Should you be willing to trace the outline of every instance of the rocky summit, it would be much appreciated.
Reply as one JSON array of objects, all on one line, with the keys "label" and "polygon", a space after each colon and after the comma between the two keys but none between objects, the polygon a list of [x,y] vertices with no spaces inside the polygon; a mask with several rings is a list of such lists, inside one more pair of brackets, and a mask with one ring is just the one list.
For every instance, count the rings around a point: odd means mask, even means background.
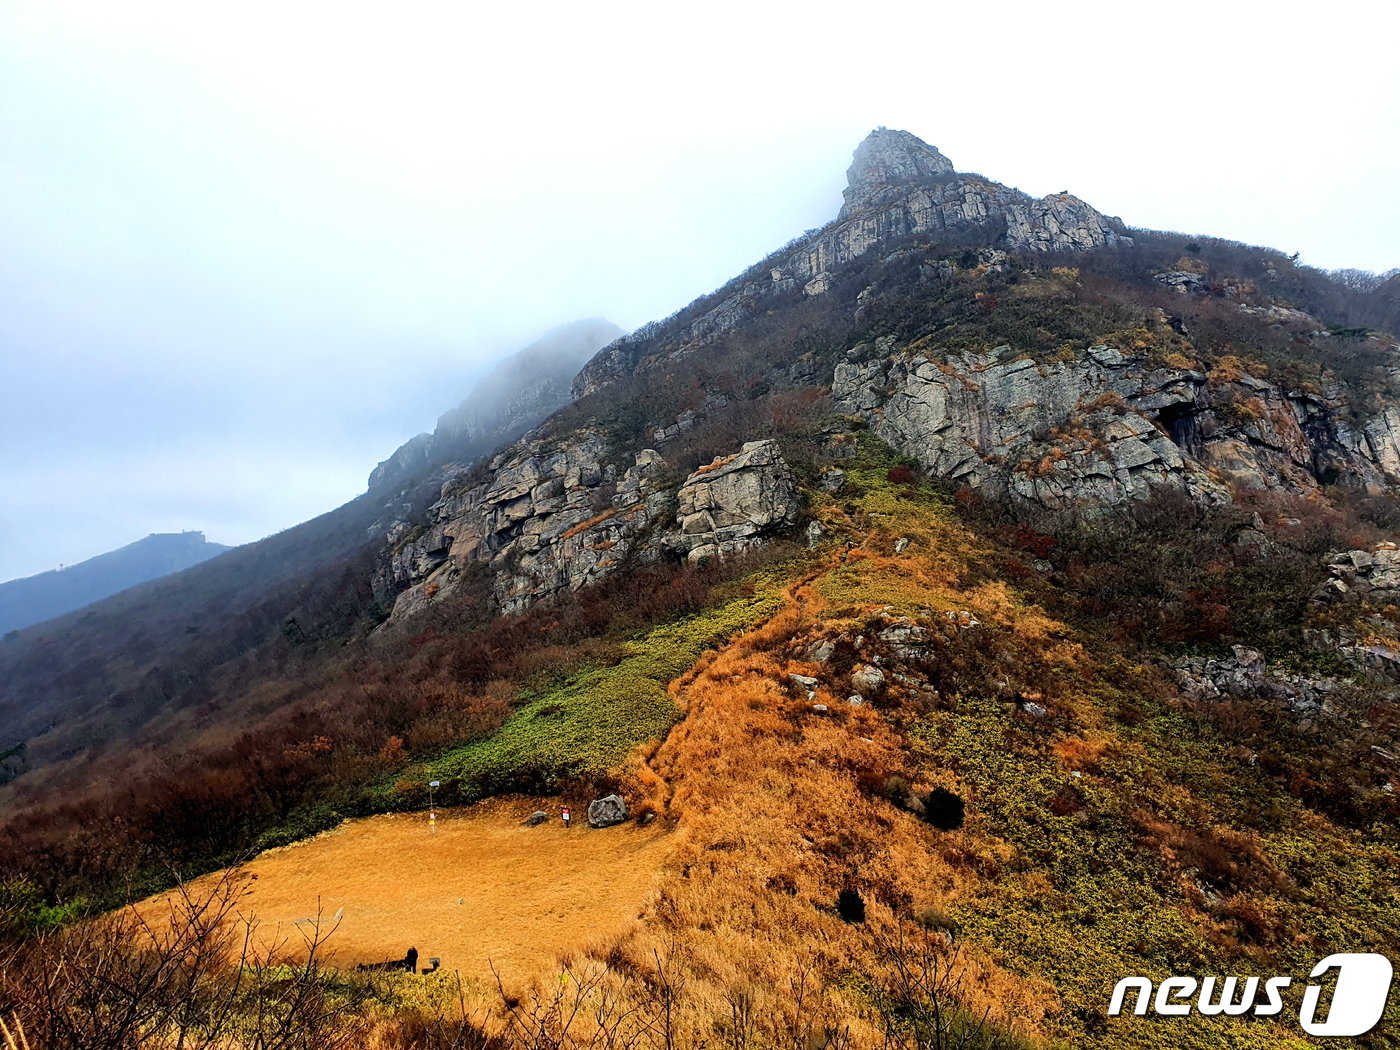
[{"label": "rocky summit", "polygon": [[[977,175],[956,173],[950,160],[909,132],[877,129],[857,148],[844,193],[845,202],[834,222],[808,234],[732,281],[714,304],[686,323],[682,341],[692,346],[713,340],[780,300],[794,295],[821,296],[832,287],[834,274],[878,247],[912,236],[977,234],[980,238],[1030,252],[1078,251],[1133,244],[1120,220],[1107,218],[1068,192],[1038,199]],[[636,363],[631,349],[651,332],[646,328],[614,343],[584,368],[575,384],[576,394],[587,394]]]},{"label": "rocky summit", "polygon": [[[902,334],[910,298],[964,295],[995,324],[1003,297],[1022,300],[1024,312],[1047,310],[1082,293],[1078,268],[1036,263],[1097,252],[1120,258],[1135,245],[1125,226],[1067,193],[1036,199],[976,175],[959,174],[948,157],[909,132],[880,128],[856,147],[839,216],[672,317],[612,341],[584,366],[573,386],[585,405],[627,395],[628,384],[661,382],[687,368],[698,349],[741,341],[775,316],[806,311],[807,341],[817,325],[852,327],[867,336],[826,356],[803,355],[778,381],[827,389],[835,407],[939,479],[1053,512],[1092,512],[1171,490],[1208,503],[1227,503],[1236,489],[1273,489],[1306,496],[1339,481],[1380,492],[1400,479],[1400,409],[1337,379],[1290,384],[1270,378],[1268,366],[1228,356],[1211,369],[1181,352],[1190,344],[1175,301],[1129,311],[1120,339],[1041,351],[1012,343],[951,349],[928,336],[911,340]],[[449,479],[425,521],[395,523],[377,589],[396,598],[396,617],[453,584],[465,567],[484,562],[497,572],[496,594],[516,612],[540,598],[593,584],[629,559],[652,561],[677,548],[694,560],[756,542],[796,520],[789,470],[770,441],[757,461],[750,445],[682,480],[666,467],[665,447],[734,410],[732,397],[714,387],[700,390],[675,416],[651,420],[640,440],[625,448],[594,427],[542,440],[531,435],[490,462],[487,479],[471,486]],[[1330,335],[1316,317],[1264,293],[1242,276],[1212,276],[1193,259],[1142,275],[1158,288],[1228,315],[1231,323],[1319,352]],[[1385,358],[1383,383],[1396,385],[1400,365]]]}]

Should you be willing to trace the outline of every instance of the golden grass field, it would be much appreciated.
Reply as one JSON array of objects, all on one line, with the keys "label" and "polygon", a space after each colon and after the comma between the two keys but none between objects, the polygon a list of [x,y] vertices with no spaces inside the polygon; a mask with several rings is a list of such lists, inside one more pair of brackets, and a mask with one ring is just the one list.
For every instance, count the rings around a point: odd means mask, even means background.
[{"label": "golden grass field", "polygon": [[[563,829],[555,805],[517,797],[494,800],[464,809],[440,811],[436,832],[430,832],[425,814],[393,814],[352,821],[312,839],[265,853],[244,866],[237,913],[257,922],[256,937],[263,946],[283,943],[290,955],[304,950],[304,937],[319,914],[325,929],[333,929],[325,943],[325,961],[342,967],[403,957],[409,945],[418,948],[420,968],[439,956],[443,970],[457,970],[466,978],[490,981],[492,964],[504,976],[517,977],[549,970],[561,953],[587,949],[592,941],[617,936],[636,920],[653,894],[670,842],[661,826],[589,829],[576,809],[573,828]],[[520,822],[538,807],[552,811],[552,821],[532,829]],[[168,893],[141,905],[143,912],[171,899]]]}]

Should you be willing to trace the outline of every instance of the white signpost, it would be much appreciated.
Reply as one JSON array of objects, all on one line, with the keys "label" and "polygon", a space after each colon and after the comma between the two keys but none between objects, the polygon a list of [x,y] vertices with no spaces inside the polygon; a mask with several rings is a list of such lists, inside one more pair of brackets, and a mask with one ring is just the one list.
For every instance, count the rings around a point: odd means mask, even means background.
[{"label": "white signpost", "polygon": [[430,798],[429,828],[431,833],[435,833],[436,829],[436,817],[434,800],[435,798],[435,789],[440,786],[440,781],[434,780],[428,783]]}]

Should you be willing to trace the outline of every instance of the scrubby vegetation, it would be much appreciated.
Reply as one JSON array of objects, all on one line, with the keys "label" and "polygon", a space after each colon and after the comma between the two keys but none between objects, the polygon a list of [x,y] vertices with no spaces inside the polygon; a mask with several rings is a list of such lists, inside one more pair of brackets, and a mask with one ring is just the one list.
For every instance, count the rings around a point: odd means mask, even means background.
[{"label": "scrubby vegetation", "polygon": [[574,671],[552,686],[527,693],[525,701],[495,733],[402,770],[392,787],[373,790],[366,797],[373,808],[421,807],[425,801],[423,785],[432,778],[442,781],[441,798],[447,804],[471,802],[488,795],[510,792],[553,793],[570,782],[600,782],[612,777],[638,745],[663,738],[680,713],[665,686],[692,666],[703,653],[737,631],[772,613],[779,603],[776,580],[783,576],[782,565],[722,589],[717,607],[664,624],[620,644],[613,663]]}]

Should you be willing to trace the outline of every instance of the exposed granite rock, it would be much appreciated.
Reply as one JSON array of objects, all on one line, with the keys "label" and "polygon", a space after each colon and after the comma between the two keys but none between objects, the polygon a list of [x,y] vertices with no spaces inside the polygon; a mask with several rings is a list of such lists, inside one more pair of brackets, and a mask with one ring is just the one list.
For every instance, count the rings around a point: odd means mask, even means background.
[{"label": "exposed granite rock", "polygon": [[598,582],[628,559],[646,563],[680,551],[693,560],[736,552],[760,543],[767,534],[796,523],[799,499],[791,472],[773,440],[746,443],[739,452],[692,473],[675,492],[661,485],[668,465],[656,451],[644,448],[621,474],[608,462],[609,450],[602,434],[582,430],[556,442],[522,442],[496,457],[486,468],[487,479],[473,485],[460,478],[445,484],[441,498],[430,510],[427,524],[414,531],[401,524],[392,530],[377,584],[380,594],[397,594],[393,617],[406,616],[455,586],[474,564],[490,569],[494,594],[505,612],[520,612],[542,598]]},{"label": "exposed granite rock", "polygon": [[952,162],[937,150],[909,132],[880,128],[870,134],[855,150],[852,164],[847,172],[848,187],[843,191],[844,205],[839,215],[846,217],[861,210],[882,205],[897,197],[900,187],[939,176],[953,174],[955,170]]},{"label": "exposed granite rock", "polygon": [[397,545],[389,560],[388,574],[395,585],[411,584],[398,597],[393,615],[403,615],[457,582],[462,572],[473,563],[484,563],[492,569],[495,594],[506,612],[520,611],[539,598],[596,582],[636,549],[638,538],[664,518],[670,502],[666,493],[655,491],[654,478],[665,463],[653,452],[645,449],[620,477],[608,461],[607,444],[600,434],[581,432],[551,446],[539,442],[523,443],[496,457],[488,466],[489,481],[460,489],[451,481],[429,513],[430,525],[422,535]]},{"label": "exposed granite rock", "polygon": [[1203,293],[1209,289],[1209,281],[1204,275],[1190,271],[1170,271],[1156,274],[1154,279],[1173,288],[1178,292],[1184,294],[1192,292]]},{"label": "exposed granite rock", "polygon": [[1372,549],[1330,553],[1325,560],[1330,576],[1314,593],[1313,600],[1323,614],[1322,619],[1326,626],[1310,628],[1304,632],[1306,640],[1315,647],[1334,651],[1358,668],[1394,680],[1400,680],[1400,626],[1394,609],[1400,604],[1400,550],[1394,543],[1384,542]]},{"label": "exposed granite rock", "polygon": [[1108,218],[1067,192],[1038,199],[975,174],[959,174],[938,150],[909,133],[880,128],[858,146],[849,174],[844,203],[835,221],[794,241],[790,246],[730,281],[707,307],[685,321],[673,319],[646,326],[608,346],[583,368],[574,383],[575,396],[584,396],[633,371],[656,350],[648,344],[663,332],[669,349],[660,359],[696,349],[770,307],[775,297],[826,295],[845,268],[867,253],[912,235],[966,234],[981,231],[1000,247],[988,247],[979,263],[995,271],[1007,267],[1006,249],[1034,252],[1087,250],[1132,243],[1120,221]]},{"label": "exposed granite rock", "polygon": [[859,694],[868,694],[880,691],[884,688],[886,680],[885,674],[880,668],[870,664],[857,666],[852,672],[850,678],[851,684]]},{"label": "exposed granite rock", "polygon": [[1229,657],[1190,657],[1174,661],[1173,666],[1187,696],[1199,700],[1244,699],[1265,699],[1285,704],[1297,714],[1311,716],[1330,711],[1328,696],[1349,683],[1335,678],[1313,678],[1283,673],[1270,673],[1262,654],[1237,644]]},{"label": "exposed granite rock", "polygon": [[1355,600],[1374,594],[1386,603],[1394,601],[1400,591],[1400,550],[1392,543],[1381,543],[1372,550],[1356,550],[1330,553],[1325,560],[1331,578],[1319,588],[1315,598],[1319,601]]},{"label": "exposed granite rock", "polygon": [[923,654],[931,643],[931,637],[928,631],[913,620],[906,617],[900,617],[878,632],[878,637],[897,657],[907,660]]},{"label": "exposed granite rock", "polygon": [[884,340],[853,349],[835,369],[832,391],[838,409],[865,418],[876,436],[918,461],[933,474],[1054,509],[1104,507],[1144,497],[1156,486],[1181,490],[1208,502],[1228,498],[1223,483],[1308,493],[1324,481],[1343,480],[1377,489],[1400,478],[1400,411],[1388,410],[1359,429],[1350,427],[1340,399],[1287,390],[1245,374],[1213,380],[1190,368],[1158,367],[1108,346],[1093,346],[1069,359],[1039,363],[1004,346],[986,354],[958,354],[936,361],[922,354],[900,354]]},{"label": "exposed granite rock", "polygon": [[611,794],[590,802],[587,811],[588,825],[593,828],[604,828],[618,825],[627,821],[629,814],[625,801],[620,795]]},{"label": "exposed granite rock", "polygon": [[798,496],[793,476],[774,441],[767,440],[747,443],[737,455],[719,459],[692,474],[678,491],[678,540],[692,562],[715,555],[740,551],[755,544],[762,533],[794,523],[798,512]]}]

